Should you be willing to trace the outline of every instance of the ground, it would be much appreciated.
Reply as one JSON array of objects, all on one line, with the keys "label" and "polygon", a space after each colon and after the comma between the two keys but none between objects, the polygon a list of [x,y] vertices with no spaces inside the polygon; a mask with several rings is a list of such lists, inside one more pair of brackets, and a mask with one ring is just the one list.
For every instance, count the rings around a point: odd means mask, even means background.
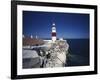
[{"label": "ground", "polygon": [[55,42],[50,41],[52,42],[48,41],[46,41],[44,45],[34,47],[30,49],[23,49],[23,68],[32,68],[47,67],[64,67],[66,63],[66,54],[68,54],[69,45],[68,44],[65,40],[61,41],[59,40]]}]

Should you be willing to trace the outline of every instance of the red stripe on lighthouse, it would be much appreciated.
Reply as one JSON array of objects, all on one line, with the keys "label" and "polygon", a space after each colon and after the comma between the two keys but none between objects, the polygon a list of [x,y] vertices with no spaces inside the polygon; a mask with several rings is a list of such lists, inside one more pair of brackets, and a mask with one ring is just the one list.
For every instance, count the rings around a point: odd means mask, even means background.
[{"label": "red stripe on lighthouse", "polygon": [[56,36],[56,33],[54,32],[53,31],[52,36]]}]

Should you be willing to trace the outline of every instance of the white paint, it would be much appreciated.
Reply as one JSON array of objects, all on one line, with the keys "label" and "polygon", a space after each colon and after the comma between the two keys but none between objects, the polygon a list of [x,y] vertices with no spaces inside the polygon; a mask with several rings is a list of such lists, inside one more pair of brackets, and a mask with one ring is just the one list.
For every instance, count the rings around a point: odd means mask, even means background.
[{"label": "white paint", "polygon": [[60,38],[58,39],[62,41],[63,39],[64,38]]},{"label": "white paint", "polygon": [[54,26],[55,26],[55,23],[51,24]]},{"label": "white paint", "polygon": [[33,38],[32,34],[30,37],[31,38]]},{"label": "white paint", "polygon": [[[55,23],[53,23],[52,26],[53,26],[52,29],[52,34],[57,32],[56,31]],[[56,36],[52,36],[52,41],[55,42],[56,40]]]},{"label": "white paint", "polygon": [[56,36],[52,36],[52,41],[55,42],[56,40]]},{"label": "white paint", "polygon": [[56,32],[56,27],[52,27],[52,32]]}]

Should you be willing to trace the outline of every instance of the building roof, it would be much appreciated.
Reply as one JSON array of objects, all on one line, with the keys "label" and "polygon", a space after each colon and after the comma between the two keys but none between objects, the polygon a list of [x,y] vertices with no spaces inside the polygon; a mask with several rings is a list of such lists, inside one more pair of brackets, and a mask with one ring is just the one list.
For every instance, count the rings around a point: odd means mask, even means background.
[{"label": "building roof", "polygon": [[30,45],[28,46],[40,45],[44,44],[44,41],[41,39],[32,38],[28,37],[24,37],[23,40],[23,46],[25,46]]}]

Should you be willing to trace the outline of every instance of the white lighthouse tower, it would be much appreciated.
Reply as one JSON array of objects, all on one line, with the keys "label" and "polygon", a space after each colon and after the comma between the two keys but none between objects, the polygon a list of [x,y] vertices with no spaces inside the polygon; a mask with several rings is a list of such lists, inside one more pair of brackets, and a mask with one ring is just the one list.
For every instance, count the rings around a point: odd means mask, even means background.
[{"label": "white lighthouse tower", "polygon": [[55,23],[53,23],[52,26],[52,41],[55,42],[56,40],[56,30]]}]

